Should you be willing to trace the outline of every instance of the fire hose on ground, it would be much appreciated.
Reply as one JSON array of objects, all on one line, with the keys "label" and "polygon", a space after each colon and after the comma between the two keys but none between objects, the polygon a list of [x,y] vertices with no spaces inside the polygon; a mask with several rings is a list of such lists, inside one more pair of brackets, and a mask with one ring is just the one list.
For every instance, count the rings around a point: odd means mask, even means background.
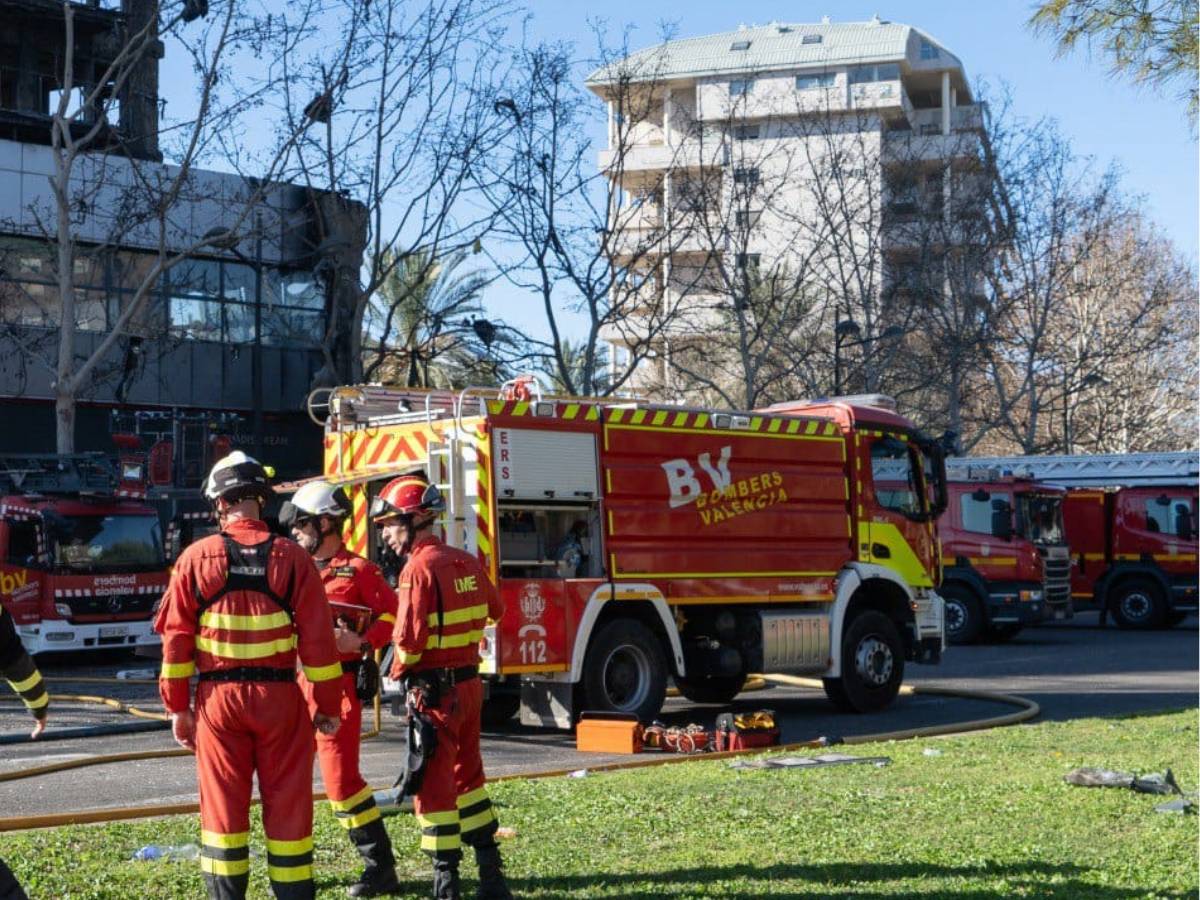
[{"label": "fire hose on ground", "polygon": [[[919,694],[992,702],[1017,707],[1016,711],[993,717],[879,733],[815,739],[763,748],[694,754],[668,755],[588,766],[588,772],[606,772],[693,761],[722,759],[766,752],[784,752],[840,745],[850,745],[915,739],[1009,726],[1030,720],[1041,712],[1037,702],[1019,696],[997,692],[937,687],[918,687],[903,685],[900,692],[904,697]],[[35,816],[0,818],[0,832],[106,822],[176,814],[190,814],[199,812],[199,803],[181,803],[76,811]],[[113,754],[63,762],[0,774],[0,782],[11,781],[82,767],[127,761],[190,756],[190,750],[174,749]],[[785,675],[750,676],[749,690],[761,690],[768,681],[797,687],[822,688],[821,680]],[[565,776],[575,769],[555,769],[497,776],[488,781],[531,780]],[[363,735],[364,740],[377,736],[381,729],[381,701],[377,694],[375,702],[375,729]],[[325,793],[314,793],[314,801],[326,799]],[[76,682],[83,679],[61,679]],[[138,682],[120,681],[125,684]]]}]

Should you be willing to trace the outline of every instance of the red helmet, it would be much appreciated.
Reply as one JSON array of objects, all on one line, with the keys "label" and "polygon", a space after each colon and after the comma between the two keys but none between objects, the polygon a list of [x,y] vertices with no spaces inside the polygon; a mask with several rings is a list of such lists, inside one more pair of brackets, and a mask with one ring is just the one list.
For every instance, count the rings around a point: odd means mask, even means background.
[{"label": "red helmet", "polygon": [[411,517],[414,525],[419,526],[426,524],[445,508],[443,497],[437,487],[431,484],[423,473],[414,473],[401,476],[389,482],[374,500],[370,512],[374,522],[396,517]]}]

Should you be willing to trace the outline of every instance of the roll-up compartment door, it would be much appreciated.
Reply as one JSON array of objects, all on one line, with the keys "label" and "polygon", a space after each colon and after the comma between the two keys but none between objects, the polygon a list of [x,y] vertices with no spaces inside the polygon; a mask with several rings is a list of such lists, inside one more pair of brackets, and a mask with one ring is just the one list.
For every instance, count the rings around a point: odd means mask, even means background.
[{"label": "roll-up compartment door", "polygon": [[495,480],[498,500],[517,499],[531,501],[593,501],[598,497],[596,442],[594,434],[573,432],[496,428],[494,439]]}]

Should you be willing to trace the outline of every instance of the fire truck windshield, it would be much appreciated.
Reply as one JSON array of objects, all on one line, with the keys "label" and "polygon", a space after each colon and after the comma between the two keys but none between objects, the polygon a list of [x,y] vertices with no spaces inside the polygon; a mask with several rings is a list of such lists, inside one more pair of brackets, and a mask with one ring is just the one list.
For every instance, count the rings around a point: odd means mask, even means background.
[{"label": "fire truck windshield", "polygon": [[165,566],[162,537],[158,517],[153,515],[80,515],[59,517],[50,525],[54,564],[60,568],[77,571],[124,571],[138,569],[157,569]]},{"label": "fire truck windshield", "polygon": [[1021,494],[1018,498],[1020,522],[1024,536],[1034,543],[1041,545],[1065,544],[1062,505],[1061,497],[1054,495]]}]

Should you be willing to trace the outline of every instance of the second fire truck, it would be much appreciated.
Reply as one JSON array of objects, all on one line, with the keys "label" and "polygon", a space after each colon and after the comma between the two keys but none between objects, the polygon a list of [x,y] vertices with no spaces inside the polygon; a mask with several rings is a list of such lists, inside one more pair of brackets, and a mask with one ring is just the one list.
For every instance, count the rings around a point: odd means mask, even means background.
[{"label": "second fire truck", "polygon": [[1009,640],[1027,625],[1071,618],[1070,561],[1063,520],[1064,489],[966,459],[947,459],[950,503],[939,524],[943,558],[943,578],[940,591],[946,603],[946,631],[950,643],[969,643],[982,638]]},{"label": "second fire truck", "polygon": [[503,391],[424,392],[368,386],[338,388],[325,396],[325,477],[348,486],[355,506],[348,537],[352,550],[375,555],[366,513],[373,494],[396,472],[424,467],[447,495],[446,540],[478,556],[505,599],[507,614],[481,636],[493,700],[520,704],[523,722],[567,727],[580,710],[618,711],[650,720],[661,710],[670,677],[694,701],[723,703],[739,693],[750,671],[820,675],[830,698],[842,709],[879,710],[896,698],[907,663],[936,663],[943,650],[943,608],[936,590],[939,562],[935,524],[947,501],[942,451],[880,397],[779,405],[758,411],[728,411],[613,400],[544,396],[524,380]]}]

